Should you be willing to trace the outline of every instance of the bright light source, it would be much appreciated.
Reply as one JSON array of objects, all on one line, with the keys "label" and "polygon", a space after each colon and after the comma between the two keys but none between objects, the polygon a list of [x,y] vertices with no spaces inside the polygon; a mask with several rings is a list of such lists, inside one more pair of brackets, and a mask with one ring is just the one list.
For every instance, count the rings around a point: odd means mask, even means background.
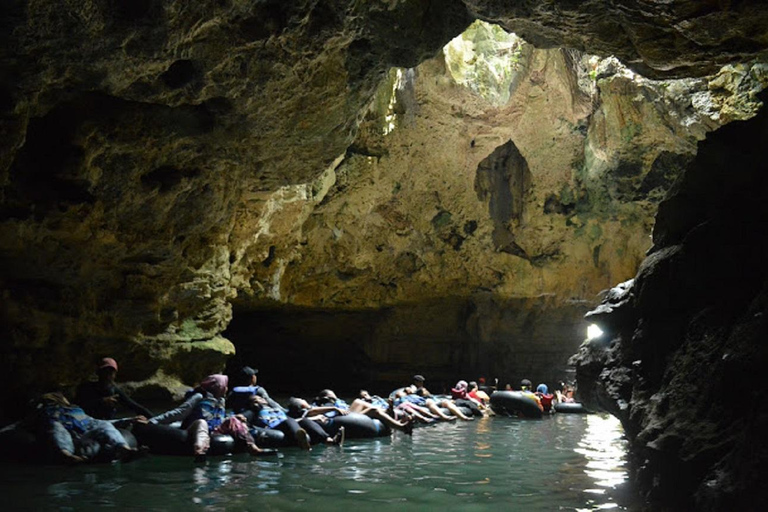
[{"label": "bright light source", "polygon": [[587,329],[587,339],[590,340],[596,338],[597,338],[603,335],[603,331],[595,324],[590,324]]}]

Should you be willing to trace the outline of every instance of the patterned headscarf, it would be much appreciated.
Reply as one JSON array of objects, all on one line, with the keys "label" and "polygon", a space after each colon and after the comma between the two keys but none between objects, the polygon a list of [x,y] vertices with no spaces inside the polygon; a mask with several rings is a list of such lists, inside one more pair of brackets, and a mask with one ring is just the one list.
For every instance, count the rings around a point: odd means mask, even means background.
[{"label": "patterned headscarf", "polygon": [[223,396],[228,386],[228,376],[221,374],[213,374],[205,378],[200,384],[200,388],[210,393],[216,397],[219,398]]}]

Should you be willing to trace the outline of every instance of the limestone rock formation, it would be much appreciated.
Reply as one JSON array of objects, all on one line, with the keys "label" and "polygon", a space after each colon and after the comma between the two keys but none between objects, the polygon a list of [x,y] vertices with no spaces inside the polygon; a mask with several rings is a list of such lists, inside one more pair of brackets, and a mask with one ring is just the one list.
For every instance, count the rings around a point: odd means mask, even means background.
[{"label": "limestone rock formation", "polygon": [[[283,385],[299,385],[342,375],[360,374],[359,384],[385,381],[394,386],[415,372],[428,372],[433,379],[448,379],[457,374],[480,374],[515,382],[528,375],[551,383],[563,378],[568,357],[577,349],[585,324],[581,318],[599,291],[633,276],[648,247],[657,203],[693,155],[698,138],[736,116],[751,117],[758,103],[750,94],[764,86],[763,64],[723,70],[713,79],[651,81],[633,73],[616,61],[559,50],[539,50],[494,26],[478,22],[445,47],[443,54],[413,69],[395,70],[382,86],[344,159],[311,185],[287,187],[272,195],[257,233],[232,268],[238,290],[236,323],[226,334],[236,341],[244,361],[282,358],[303,367],[302,360],[325,361],[323,349],[336,354],[324,373],[306,369],[297,376],[268,375]],[[292,314],[248,315],[249,310],[273,309],[281,304],[294,306]],[[727,89],[718,84],[736,74],[744,85]],[[337,323],[319,321],[334,310],[339,315]],[[345,318],[367,317],[368,328]],[[377,326],[395,323],[397,332]],[[314,325],[299,331],[289,324]]]},{"label": "limestone rock formation", "polygon": [[499,24],[516,33],[538,47],[566,47],[603,55],[615,55],[640,73],[653,78],[696,76],[712,73],[726,63],[748,59],[757,52],[764,51],[768,32],[768,5],[760,0],[734,1],[683,0],[679,1],[653,0],[634,0],[619,2],[606,2],[599,0],[568,1],[564,2],[529,0],[511,2],[498,0],[464,0],[471,12],[479,18]]},{"label": "limestone rock formation", "polygon": [[765,341],[768,337],[765,260],[768,255],[764,227],[768,217],[767,165],[761,148],[768,136],[768,114],[764,109],[754,120],[732,124],[709,135],[699,146],[695,160],[660,206],[654,233],[654,247],[633,281],[613,290],[602,305],[587,316],[605,330],[604,336],[585,342],[575,359],[582,398],[592,405],[609,411],[620,418],[631,441],[635,481],[650,501],[661,503],[667,510],[762,510],[767,499],[758,491],[768,456],[763,438],[766,427],[766,384],[762,374],[768,355]]},{"label": "limestone rock formation", "polygon": [[[258,221],[247,206],[260,196],[287,184],[309,182],[350,145],[360,116],[389,65],[414,65],[430,55],[470,23],[463,4],[438,6],[423,2],[355,3],[341,1],[171,2],[147,0],[64,2],[11,1],[3,3],[0,21],[0,71],[2,220],[0,230],[3,264],[3,356],[14,372],[7,377],[9,395],[75,383],[100,354],[110,353],[121,360],[121,377],[144,380],[162,368],[190,383],[221,365],[234,346],[219,335],[231,319],[230,301],[236,292],[230,281],[233,245],[228,242],[241,222],[252,228]],[[48,369],[40,375],[27,371],[38,366]]]}]

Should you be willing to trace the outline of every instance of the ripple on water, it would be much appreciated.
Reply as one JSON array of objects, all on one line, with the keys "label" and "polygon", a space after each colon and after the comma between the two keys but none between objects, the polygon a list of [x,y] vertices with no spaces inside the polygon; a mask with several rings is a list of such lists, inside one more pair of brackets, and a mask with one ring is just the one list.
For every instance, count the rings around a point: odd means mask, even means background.
[{"label": "ripple on water", "polygon": [[628,477],[625,468],[626,444],[618,421],[607,416],[557,415],[539,421],[508,418],[488,418],[465,423],[445,423],[417,429],[411,437],[397,433],[390,438],[348,441],[343,448],[319,446],[309,454],[286,448],[277,459],[253,459],[244,454],[228,458],[211,458],[205,466],[195,466],[189,458],[149,457],[133,463],[70,468],[19,466],[0,466],[5,499],[13,509],[51,510],[112,508],[154,510],[249,510],[353,510],[357,507],[379,510],[486,510],[493,506],[509,510],[623,510],[613,497]]}]

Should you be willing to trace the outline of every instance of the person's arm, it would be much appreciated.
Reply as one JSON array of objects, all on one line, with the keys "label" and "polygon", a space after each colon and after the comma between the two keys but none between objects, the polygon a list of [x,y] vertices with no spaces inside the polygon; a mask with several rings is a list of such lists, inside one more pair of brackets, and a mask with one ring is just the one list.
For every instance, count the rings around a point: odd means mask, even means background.
[{"label": "person's arm", "polygon": [[153,413],[145,407],[141,405],[129,397],[127,395],[120,387],[114,386],[114,390],[118,396],[120,403],[134,412],[138,414],[143,416],[148,419],[152,417]]},{"label": "person's arm", "polygon": [[269,394],[264,387],[260,387],[256,394],[261,397],[265,399],[270,406],[271,407],[281,410],[285,412],[286,409],[282,407],[279,403],[270,398]]},{"label": "person's arm", "polygon": [[203,395],[199,393],[195,393],[191,397],[178,407],[159,415],[155,416],[149,420],[151,423],[158,424],[169,424],[178,421],[183,421],[191,412],[194,408],[202,399]]},{"label": "person's arm", "polygon": [[329,412],[333,412],[342,415],[346,415],[349,411],[333,406],[316,406],[309,409],[304,413],[308,416],[323,415]]}]

